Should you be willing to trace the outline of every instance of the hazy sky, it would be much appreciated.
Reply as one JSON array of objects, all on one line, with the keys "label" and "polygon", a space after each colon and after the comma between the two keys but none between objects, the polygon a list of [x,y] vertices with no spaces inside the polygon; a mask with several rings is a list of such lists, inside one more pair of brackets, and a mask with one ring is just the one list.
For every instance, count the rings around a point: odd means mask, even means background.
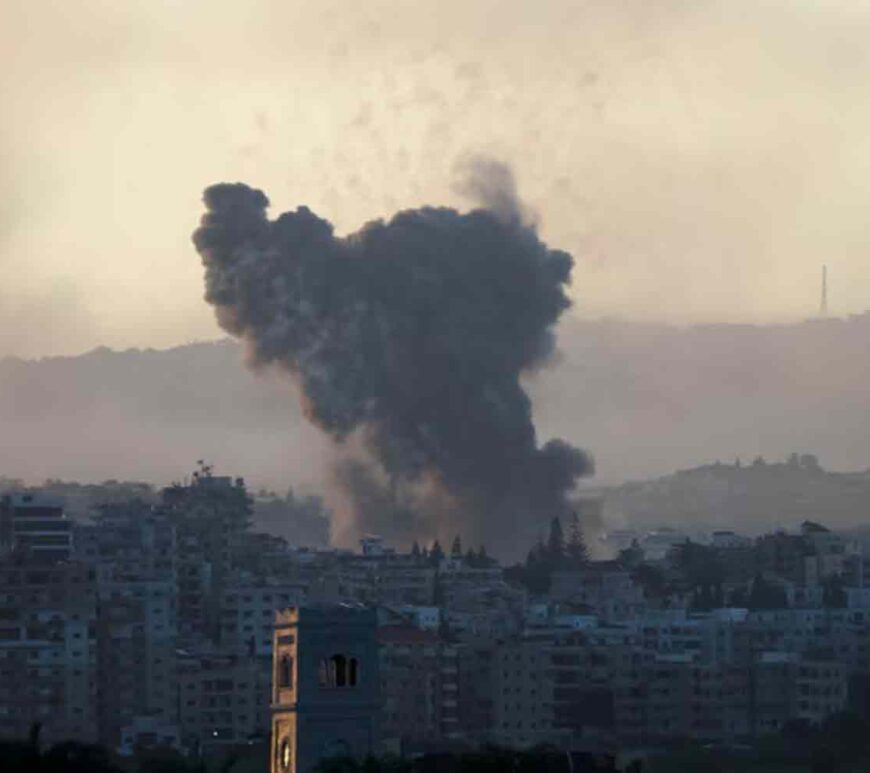
[{"label": "hazy sky", "polygon": [[576,314],[677,320],[771,320],[801,318],[816,311],[821,263],[829,263],[832,312],[859,312],[870,306],[870,2],[860,0],[399,0],[0,0],[0,269],[0,355],[76,352],[96,346],[161,346],[218,335],[210,310],[202,301],[201,268],[189,238],[199,216],[201,188],[220,180],[241,180],[265,189],[277,211],[304,203],[348,232],[369,219],[423,203],[463,205],[452,186],[454,163],[469,153],[488,153],[509,162],[547,241],[574,253]]}]

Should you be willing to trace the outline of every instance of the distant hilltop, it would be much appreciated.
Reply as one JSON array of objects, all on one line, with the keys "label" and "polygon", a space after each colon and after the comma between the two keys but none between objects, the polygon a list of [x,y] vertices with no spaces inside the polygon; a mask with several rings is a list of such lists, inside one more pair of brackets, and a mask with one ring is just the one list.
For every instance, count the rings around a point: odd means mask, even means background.
[{"label": "distant hilltop", "polygon": [[[588,485],[618,484],[626,480],[653,478],[715,460],[786,459],[795,449],[813,452],[828,470],[864,470],[870,466],[870,313],[843,319],[827,319],[780,325],[702,325],[685,327],[604,320],[568,319],[559,329],[560,352],[549,367],[528,378],[540,438],[558,435],[594,454],[598,472]],[[241,347],[227,340],[186,345],[166,350],[95,351],[76,357],[0,360],[0,475],[38,482],[50,477],[98,482],[109,478],[163,483],[177,478],[195,459],[208,458],[216,467],[245,477],[255,487],[317,486],[327,448],[321,435],[304,421],[292,386],[266,372],[255,376],[244,367]]]},{"label": "distant hilltop", "polygon": [[650,481],[628,483],[608,490],[605,495],[605,510],[607,523],[643,530],[675,525],[694,533],[719,529],[733,530],[752,535],[779,528],[792,529],[805,522],[819,522],[832,527],[858,527],[866,524],[870,503],[870,470],[847,473],[826,472],[814,455],[793,453],[785,461],[769,462],[759,456],[747,464],[737,460],[729,464],[719,462],[682,471]]}]

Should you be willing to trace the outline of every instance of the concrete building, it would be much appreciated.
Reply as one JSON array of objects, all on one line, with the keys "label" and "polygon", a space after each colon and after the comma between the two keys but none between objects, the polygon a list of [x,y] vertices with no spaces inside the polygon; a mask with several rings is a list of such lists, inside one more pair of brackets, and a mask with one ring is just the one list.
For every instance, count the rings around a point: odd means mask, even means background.
[{"label": "concrete building", "polygon": [[178,693],[180,740],[183,747],[189,751],[208,752],[220,747],[246,743],[254,739],[268,739],[270,724],[269,706],[272,691],[271,658],[249,658],[228,654],[181,652],[178,661]]},{"label": "concrete building", "polygon": [[25,493],[11,495],[11,526],[12,550],[19,552],[27,552],[33,561],[44,563],[51,563],[70,559],[73,547],[72,521],[65,516],[62,499],[42,494]]},{"label": "concrete building", "polygon": [[548,647],[539,640],[518,640],[502,643],[494,647],[489,665],[492,674],[491,683],[492,717],[488,740],[500,746],[522,748],[532,747],[539,744],[556,742],[557,736],[554,727],[552,708],[553,688]]},{"label": "concrete building", "polygon": [[99,720],[101,742],[111,748],[120,748],[125,729],[150,722],[163,728],[177,726],[178,719],[176,646],[178,636],[174,583],[170,580],[131,580],[102,583],[99,588],[98,649],[98,678]]},{"label": "concrete building", "polygon": [[101,506],[92,524],[76,527],[75,556],[92,566],[97,580],[98,604],[97,640],[98,644],[98,703],[100,742],[110,748],[119,749],[137,737],[142,744],[149,738],[177,734],[176,650],[178,642],[177,579],[175,560],[176,532],[169,518],[145,502],[135,500]]},{"label": "concrete building", "polygon": [[462,740],[471,744],[484,742],[490,738],[494,721],[494,670],[492,666],[497,646],[493,641],[461,643],[457,648],[458,654],[458,702],[459,730]]},{"label": "concrete building", "polygon": [[276,614],[273,648],[273,679],[271,765],[272,773],[308,773],[322,758],[336,756],[362,756],[375,751],[379,740],[378,721],[380,711],[376,610],[347,605],[324,606],[293,608]]},{"label": "concrete building", "polygon": [[220,600],[234,570],[244,536],[249,526],[252,503],[242,479],[211,475],[210,468],[203,466],[189,486],[172,486],[164,491],[162,507],[176,528],[177,542],[178,597],[180,632],[186,642],[196,644],[203,639],[218,640],[220,628]]},{"label": "concrete building", "polygon": [[133,501],[102,506],[90,525],[76,525],[74,532],[74,556],[95,566],[98,580],[102,583],[131,578],[169,580],[176,581],[176,531],[174,525],[165,514],[143,502]]},{"label": "concrete building", "polygon": [[633,581],[631,573],[624,567],[615,561],[594,562],[583,568],[553,572],[549,596],[552,600],[570,602],[581,605],[609,620],[626,620],[637,616],[644,609],[644,596],[643,589]]},{"label": "concrete building", "polygon": [[374,550],[370,545],[362,555],[352,554],[340,556],[335,567],[340,595],[346,599],[369,604],[387,604],[396,605],[407,604],[424,606],[432,604],[435,591],[436,570],[422,559],[408,555],[400,555],[384,550]]},{"label": "concrete building", "polygon": [[42,723],[44,740],[51,743],[71,738],[86,742],[97,742],[97,590],[93,570],[85,565],[70,562],[49,566],[9,561],[0,566],[0,738],[26,738],[32,723]]},{"label": "concrete building", "polygon": [[134,755],[139,749],[148,748],[172,749],[178,752],[183,751],[180,740],[178,724],[161,722],[158,717],[148,716],[138,716],[131,723],[124,726],[118,746],[118,753],[122,756],[128,757]]},{"label": "concrete building", "polygon": [[303,604],[307,595],[305,587],[299,584],[259,582],[239,578],[223,590],[220,607],[220,644],[223,651],[259,657],[271,658],[272,650],[275,613],[280,609]]},{"label": "concrete building", "polygon": [[657,656],[654,661],[617,674],[614,683],[616,732],[622,742],[649,743],[675,738],[689,738],[706,742],[734,743],[780,730],[790,721],[800,719],[817,724],[846,705],[846,671],[842,663],[806,659],[782,653],[759,653],[750,664],[704,663],[687,654]]},{"label": "concrete building", "polygon": [[436,748],[441,744],[459,739],[460,733],[458,710],[458,665],[456,648],[440,640],[435,633],[408,625],[381,626],[378,632],[380,648],[381,710],[380,731],[382,739],[398,750]]}]

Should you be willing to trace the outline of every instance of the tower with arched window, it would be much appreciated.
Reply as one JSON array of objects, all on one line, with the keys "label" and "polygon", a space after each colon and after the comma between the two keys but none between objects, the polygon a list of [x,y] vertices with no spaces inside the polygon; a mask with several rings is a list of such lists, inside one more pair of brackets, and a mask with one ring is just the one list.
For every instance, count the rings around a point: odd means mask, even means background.
[{"label": "tower with arched window", "polygon": [[277,613],[273,644],[272,746],[271,773],[308,773],[320,759],[331,756],[362,756],[376,750],[379,693],[376,610],[347,605],[324,606],[283,609]]}]

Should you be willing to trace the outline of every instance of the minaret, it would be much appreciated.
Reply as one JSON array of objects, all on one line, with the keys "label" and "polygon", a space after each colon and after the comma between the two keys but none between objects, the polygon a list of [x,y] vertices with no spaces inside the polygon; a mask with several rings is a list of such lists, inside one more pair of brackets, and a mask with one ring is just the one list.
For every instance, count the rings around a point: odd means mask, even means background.
[{"label": "minaret", "polygon": [[827,265],[822,265],[822,283],[821,288],[820,311],[820,317],[824,318],[828,316],[827,280]]}]

